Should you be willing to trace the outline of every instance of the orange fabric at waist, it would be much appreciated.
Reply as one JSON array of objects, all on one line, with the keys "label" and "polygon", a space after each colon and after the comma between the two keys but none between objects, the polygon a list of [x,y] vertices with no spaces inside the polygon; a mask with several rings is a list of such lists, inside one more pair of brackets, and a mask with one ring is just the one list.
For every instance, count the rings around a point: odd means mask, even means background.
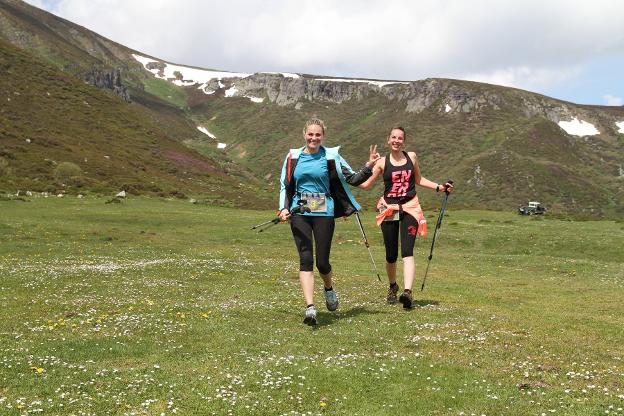
[{"label": "orange fabric at waist", "polygon": [[385,207],[385,209],[376,216],[377,225],[380,225],[387,218],[393,216],[395,212],[403,210],[402,211],[410,215],[416,219],[418,223],[418,234],[421,238],[425,236],[427,232],[427,223],[419,202],[418,196],[416,196],[404,204],[388,204],[382,196],[377,203],[378,210]]}]

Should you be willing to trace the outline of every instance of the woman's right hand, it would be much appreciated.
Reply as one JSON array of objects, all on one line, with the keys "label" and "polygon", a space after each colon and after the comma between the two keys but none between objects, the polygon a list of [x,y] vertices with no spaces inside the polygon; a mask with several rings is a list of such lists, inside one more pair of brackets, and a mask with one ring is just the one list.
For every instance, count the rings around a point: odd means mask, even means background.
[{"label": "woman's right hand", "polygon": [[278,217],[281,219],[279,220],[285,221],[289,218],[290,214],[288,209],[284,208],[285,209],[280,210],[278,214]]},{"label": "woman's right hand", "polygon": [[377,145],[372,145],[370,146],[369,147],[369,159],[366,163],[368,167],[372,169],[377,161],[381,158],[381,157],[377,150]]}]

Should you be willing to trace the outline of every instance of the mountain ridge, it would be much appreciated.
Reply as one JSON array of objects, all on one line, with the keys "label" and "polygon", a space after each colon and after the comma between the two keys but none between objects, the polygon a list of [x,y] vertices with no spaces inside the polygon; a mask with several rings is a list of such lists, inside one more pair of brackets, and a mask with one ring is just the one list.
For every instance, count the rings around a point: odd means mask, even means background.
[{"label": "mountain ridge", "polygon": [[[162,123],[164,135],[195,151],[200,159],[252,186],[244,192],[261,195],[258,207],[267,205],[279,186],[276,180],[286,149],[302,145],[301,126],[313,114],[325,119],[329,127],[328,145],[341,144],[345,156],[354,167],[365,160],[364,150],[372,143],[384,147],[386,130],[399,123],[408,129],[408,148],[417,151],[425,177],[440,181],[452,176],[458,186],[453,198],[456,206],[509,210],[529,200],[539,200],[557,212],[603,216],[624,215],[624,134],[616,123],[624,121],[624,108],[574,104],[527,91],[476,82],[436,78],[414,81],[396,81],[327,77],[305,74],[259,72],[242,76],[218,76],[196,83],[181,70],[165,75],[168,66],[183,67],[117,44],[75,24],[59,23],[57,17],[16,0],[0,0],[0,36],[30,54],[46,60],[64,72],[82,79],[93,68],[109,71],[120,71],[121,81],[135,105],[184,128],[174,128]],[[575,122],[591,124],[600,134],[577,136],[566,131],[564,122]],[[369,208],[379,191],[379,187],[372,193],[356,192]],[[56,36],[46,37],[36,28],[44,24],[55,29]],[[7,11],[7,4],[31,17],[23,21]],[[152,69],[139,62],[134,54],[153,61]],[[105,53],[88,47],[94,43],[112,49]],[[29,40],[38,36],[37,42],[26,43],[14,34],[18,32],[27,33],[21,37]],[[232,74],[236,73],[192,67],[198,71]],[[431,205],[436,201],[424,196],[424,205]]]}]

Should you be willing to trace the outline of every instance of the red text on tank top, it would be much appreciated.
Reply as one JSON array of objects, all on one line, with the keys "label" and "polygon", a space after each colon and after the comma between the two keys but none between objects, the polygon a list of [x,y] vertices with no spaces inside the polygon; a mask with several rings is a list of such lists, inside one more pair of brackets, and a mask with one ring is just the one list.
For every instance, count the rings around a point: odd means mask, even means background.
[{"label": "red text on tank top", "polygon": [[391,173],[392,186],[390,192],[386,196],[391,198],[402,197],[406,195],[409,187],[409,180],[412,174],[412,170],[402,170],[400,171],[395,171]]}]

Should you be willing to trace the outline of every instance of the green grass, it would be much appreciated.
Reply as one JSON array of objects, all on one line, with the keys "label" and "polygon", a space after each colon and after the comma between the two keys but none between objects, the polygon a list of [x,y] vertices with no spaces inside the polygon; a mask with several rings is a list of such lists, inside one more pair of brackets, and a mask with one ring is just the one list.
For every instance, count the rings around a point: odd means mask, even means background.
[{"label": "green grass", "polygon": [[174,105],[179,108],[184,109],[187,105],[187,98],[185,93],[171,82],[153,77],[147,77],[143,80],[145,87],[145,91],[158,97]]},{"label": "green grass", "polygon": [[[298,262],[288,226],[280,224],[260,234],[249,228],[272,217],[273,212],[235,210],[164,199],[130,199],[118,204],[105,204],[105,199],[31,198],[27,201],[0,200],[0,389],[0,414],[33,414],[129,414],[291,414],[366,415],[378,414],[493,415],[575,415],[624,414],[623,347],[624,225],[611,221],[536,220],[505,213],[448,210],[432,261],[425,292],[415,292],[419,307],[409,312],[385,303],[386,284],[374,278],[354,220],[338,221],[332,254],[336,285],[342,303],[337,314],[320,309],[320,324],[313,329],[302,324],[303,302],[297,277]],[[416,246],[417,271],[416,288],[420,285],[437,213],[429,212],[430,235]],[[362,215],[377,264],[383,269],[381,238],[369,212]],[[321,291],[317,290],[317,304],[322,305]]]}]

